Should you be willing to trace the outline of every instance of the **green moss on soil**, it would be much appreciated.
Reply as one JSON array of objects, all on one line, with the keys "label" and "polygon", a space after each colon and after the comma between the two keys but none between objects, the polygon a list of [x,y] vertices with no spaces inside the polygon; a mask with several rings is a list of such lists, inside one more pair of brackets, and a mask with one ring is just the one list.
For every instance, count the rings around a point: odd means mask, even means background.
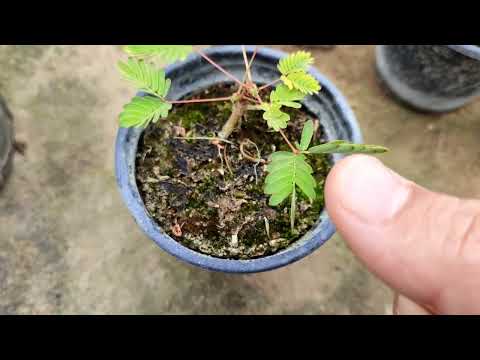
[{"label": "green moss on soil", "polygon": [[[290,150],[279,134],[268,130],[260,112],[248,112],[241,125],[229,138],[234,144],[223,144],[220,157],[218,148],[209,141],[174,139],[186,134],[190,137],[210,137],[220,130],[230,114],[231,102],[220,103],[194,104],[176,106],[167,119],[151,125],[145,131],[139,143],[136,172],[138,187],[150,215],[171,237],[194,250],[220,258],[246,259],[260,257],[275,253],[295,242],[316,223],[324,206],[323,185],[331,165],[329,157],[316,156],[310,159],[319,185],[317,189],[318,197],[312,204],[299,192],[295,230],[291,232],[289,213],[290,202],[286,201],[278,207],[272,208],[268,206],[268,197],[262,192],[265,175],[265,167],[242,158],[239,149],[240,142],[248,138],[257,144],[262,158],[266,160],[274,150]],[[299,139],[303,125],[312,116],[300,110],[290,109],[291,120],[286,132],[290,139]],[[235,89],[225,85],[213,88],[192,97],[217,97],[231,95]],[[319,143],[324,141],[320,127],[312,141]],[[269,222],[270,238],[266,234],[265,217]],[[231,175],[225,161],[225,153],[233,173]]]}]

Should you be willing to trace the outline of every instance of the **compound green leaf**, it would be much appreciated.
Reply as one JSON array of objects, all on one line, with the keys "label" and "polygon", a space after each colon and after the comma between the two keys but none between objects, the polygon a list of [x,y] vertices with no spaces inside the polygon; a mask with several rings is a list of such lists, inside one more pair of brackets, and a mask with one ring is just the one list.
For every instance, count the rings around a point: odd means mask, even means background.
[{"label": "compound green leaf", "polygon": [[301,137],[300,148],[302,151],[306,151],[308,148],[311,142],[313,135],[314,129],[314,125],[312,120],[308,120],[305,124],[302,133]]},{"label": "compound green leaf", "polygon": [[263,117],[266,120],[269,127],[278,132],[280,129],[285,129],[289,120],[290,120],[290,116],[286,113],[282,112],[280,109],[281,105],[277,104],[271,104],[268,108],[268,110],[264,112]]},{"label": "compound green leaf", "polygon": [[285,85],[281,83],[275,90],[271,92],[270,97],[271,103],[275,103],[284,106],[295,108],[300,108],[302,105],[294,101],[302,100],[305,96],[305,94],[299,91],[294,89],[290,89]]},{"label": "compound green leaf", "polygon": [[170,103],[167,103],[160,99],[155,97],[141,97],[137,96],[128,104],[124,106],[124,109],[119,118],[120,126],[125,128],[134,127],[146,127],[151,122],[156,122],[161,118],[167,118],[169,110],[173,107]]},{"label": "compound green leaf", "polygon": [[296,190],[297,186],[312,202],[316,197],[316,182],[312,174],[313,170],[306,160],[305,156],[301,154],[297,154],[286,152],[277,152],[272,155],[270,164],[267,167],[268,174],[265,180],[264,190],[265,194],[270,195],[269,205],[274,206],[278,205],[291,195],[291,208],[292,228],[294,224],[296,196]]},{"label": "compound green leaf", "polygon": [[336,140],[331,142],[309,148],[307,152],[314,154],[329,154],[333,153],[352,154],[356,153],[373,154],[384,153],[390,150],[385,147],[376,145],[358,144],[352,143],[342,140]]},{"label": "compound green leaf", "polygon": [[293,72],[300,71],[306,71],[311,64],[313,64],[314,60],[310,53],[303,51],[300,51],[290,54],[286,57],[280,60],[278,66],[277,66],[282,75],[287,75]]},{"label": "compound green leaf", "polygon": [[162,69],[156,70],[150,65],[142,61],[138,61],[133,59],[130,59],[125,62],[120,61],[118,64],[118,68],[123,77],[127,80],[133,83],[141,90],[154,95],[164,98],[168,93],[171,83],[170,79],[165,79],[165,73]]},{"label": "compound green leaf", "polygon": [[318,93],[321,88],[320,84],[318,82],[314,77],[307,73],[302,71],[293,72],[286,75],[282,75],[281,79],[285,84],[291,90],[295,89],[305,94],[311,95],[315,93]]},{"label": "compound green leaf", "polygon": [[141,58],[143,59],[155,56],[158,57],[163,61],[169,64],[175,62],[179,60],[185,60],[188,55],[193,51],[193,45],[129,45],[124,47],[124,50],[129,56]]}]

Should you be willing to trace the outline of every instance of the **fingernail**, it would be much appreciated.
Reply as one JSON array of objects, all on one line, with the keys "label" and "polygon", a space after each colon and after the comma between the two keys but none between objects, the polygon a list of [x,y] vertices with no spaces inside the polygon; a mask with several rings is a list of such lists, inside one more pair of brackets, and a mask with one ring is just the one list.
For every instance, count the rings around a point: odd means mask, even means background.
[{"label": "fingernail", "polygon": [[377,159],[369,156],[359,155],[354,155],[347,159],[340,177],[340,188],[342,191],[340,199],[342,207],[364,222],[371,223],[381,223],[392,219],[404,206],[408,199],[410,192],[410,188],[407,181],[386,167]]}]

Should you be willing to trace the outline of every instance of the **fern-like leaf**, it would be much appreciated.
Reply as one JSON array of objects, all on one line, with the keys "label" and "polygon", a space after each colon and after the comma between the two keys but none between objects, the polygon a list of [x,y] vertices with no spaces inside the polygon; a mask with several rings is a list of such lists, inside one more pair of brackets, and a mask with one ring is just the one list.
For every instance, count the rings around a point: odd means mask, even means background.
[{"label": "fern-like leaf", "polygon": [[277,66],[282,75],[287,75],[293,72],[302,71],[306,71],[311,64],[313,64],[313,59],[310,53],[303,51],[299,51],[289,55],[281,60]]},{"label": "fern-like leaf", "polygon": [[280,110],[281,104],[267,104],[263,103],[263,108],[265,111],[262,117],[266,120],[269,127],[278,132],[281,129],[285,129],[289,120],[290,120],[290,116],[286,113],[285,113]]},{"label": "fern-like leaf", "polygon": [[161,118],[166,118],[170,109],[172,108],[172,105],[158,98],[146,96],[144,97],[137,96],[128,104],[124,106],[124,110],[120,115],[120,126],[125,128],[134,127],[146,127],[151,122],[156,122]]},{"label": "fern-like leaf", "polygon": [[310,145],[313,135],[314,129],[314,125],[312,120],[308,120],[305,124],[303,130],[302,129],[301,141],[299,146],[300,150],[305,151],[307,150]]},{"label": "fern-like leaf", "polygon": [[272,154],[270,163],[267,167],[268,176],[266,177],[264,191],[267,195],[271,195],[269,202],[269,206],[277,206],[291,195],[292,197],[291,211],[292,223],[293,228],[295,212],[294,212],[296,197],[296,190],[297,186],[312,202],[316,196],[316,182],[312,175],[313,170],[306,160],[305,156],[301,154],[296,154],[289,152],[280,151]]},{"label": "fern-like leaf", "polygon": [[312,147],[308,149],[308,153],[317,154],[329,154],[333,153],[352,154],[356,153],[373,154],[384,153],[390,150],[382,146],[374,145],[360,144],[350,143],[346,141],[342,140],[336,140],[324,144]]},{"label": "fern-like leaf", "polygon": [[138,61],[130,58],[127,62],[118,62],[118,68],[124,78],[133,83],[142,91],[164,98],[167,94],[170,88],[171,83],[170,79],[165,79],[165,72],[162,70],[156,70],[151,65],[147,64],[142,61]]},{"label": "fern-like leaf", "polygon": [[285,106],[295,108],[301,108],[301,104],[294,102],[301,100],[306,96],[302,92],[293,89],[289,89],[285,84],[280,84],[275,90],[271,92],[270,97],[271,102]]},{"label": "fern-like leaf", "polygon": [[298,72],[293,72],[286,75],[282,75],[281,79],[285,84],[291,90],[295,89],[305,94],[311,95],[315,93],[318,93],[321,88],[320,84],[318,82],[314,77],[307,73],[302,71],[296,71]]},{"label": "fern-like leaf", "polygon": [[159,57],[163,61],[169,64],[175,62],[179,60],[185,60],[188,55],[193,51],[193,45],[129,45],[124,47],[124,51],[130,56],[139,58],[143,59],[155,56]]},{"label": "fern-like leaf", "polygon": [[290,220],[291,228],[293,231],[295,223],[296,207],[296,189],[294,186],[293,189],[291,196],[290,215]]}]

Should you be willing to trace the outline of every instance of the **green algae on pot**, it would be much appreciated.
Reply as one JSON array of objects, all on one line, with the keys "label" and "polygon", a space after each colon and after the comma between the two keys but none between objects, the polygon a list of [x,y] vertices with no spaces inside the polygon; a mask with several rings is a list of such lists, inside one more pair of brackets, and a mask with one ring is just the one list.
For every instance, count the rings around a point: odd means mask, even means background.
[{"label": "green algae on pot", "polygon": [[322,126],[316,118],[302,109],[302,101],[320,90],[320,83],[307,71],[313,60],[308,52],[300,51],[278,61],[278,79],[262,86],[253,81],[251,66],[258,51],[248,54],[244,47],[239,55],[243,55],[245,70],[242,81],[199,50],[197,53],[227,77],[234,84],[201,89],[189,97],[173,101],[168,99],[170,84],[163,71],[150,64],[151,57],[159,57],[168,63],[183,59],[194,49],[190,46],[137,45],[125,47],[130,59],[119,64],[121,73],[147,95],[135,97],[120,116],[121,127],[139,127],[144,129],[137,151],[136,181],[148,214],[176,241],[195,251],[226,259],[252,259],[273,254],[290,245],[305,234],[315,224],[323,207],[323,185],[331,164],[328,157],[333,153],[380,153],[387,150],[379,146],[354,144],[341,140],[324,143]]}]

